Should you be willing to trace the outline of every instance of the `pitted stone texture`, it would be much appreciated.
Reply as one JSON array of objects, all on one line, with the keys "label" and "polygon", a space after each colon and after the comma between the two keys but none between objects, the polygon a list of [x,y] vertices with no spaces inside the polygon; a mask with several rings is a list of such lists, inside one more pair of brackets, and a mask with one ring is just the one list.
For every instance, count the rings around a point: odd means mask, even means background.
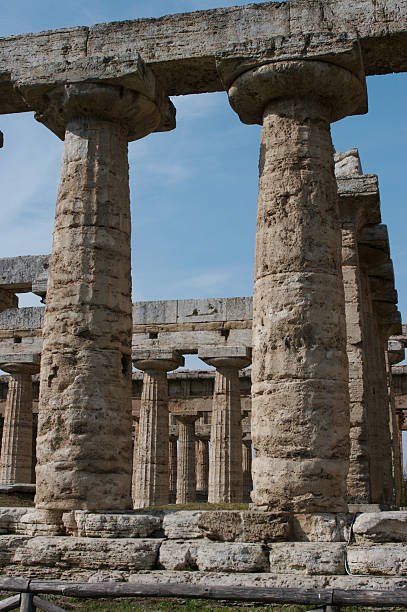
[{"label": "pitted stone texture", "polygon": [[328,116],[324,106],[309,100],[290,99],[270,102],[264,114],[260,162],[260,181],[257,226],[253,312],[252,437],[255,453],[253,461],[254,503],[267,509],[300,512],[345,511],[345,481],[348,468],[349,438],[349,405],[343,286],[341,272],[341,236]]},{"label": "pitted stone texture", "polygon": [[203,512],[199,520],[199,527],[204,535],[211,540],[224,541],[236,541],[252,543],[257,542],[271,542],[290,539],[290,532],[289,515],[285,513],[257,512],[211,511]]},{"label": "pitted stone texture", "polygon": [[9,507],[2,507],[0,510],[0,534],[15,534],[17,527],[20,522],[22,517],[29,511],[27,508]]},{"label": "pitted stone texture", "polygon": [[294,513],[291,521],[292,529],[291,540],[302,542],[340,542],[347,541],[352,520],[352,516],[344,513]]},{"label": "pitted stone texture", "polygon": [[198,525],[204,535],[211,540],[223,541],[228,542],[237,540],[243,531],[243,525],[240,512],[228,511],[210,511],[202,513]]},{"label": "pitted stone texture", "polygon": [[155,564],[161,540],[157,539],[117,539],[61,537],[35,537],[30,539],[24,538],[21,545],[15,550],[12,560],[13,564],[20,564],[22,569],[29,567],[34,578],[45,567],[54,568],[61,573],[73,567],[77,570],[81,569],[90,572],[106,570],[121,570],[129,572],[144,569],[152,569]]},{"label": "pitted stone texture", "polygon": [[170,512],[164,515],[163,526],[165,537],[171,539],[185,539],[200,538],[204,536],[199,526],[200,518],[205,513],[201,511],[179,511],[175,512]]},{"label": "pitted stone texture", "polygon": [[276,542],[290,539],[291,528],[290,527],[290,518],[288,513],[258,512],[249,512],[241,512],[243,527],[243,532],[238,539],[244,542]]},{"label": "pitted stone texture", "polygon": [[378,542],[407,542],[407,512],[399,511],[389,511],[387,512],[382,512],[361,514],[357,517],[353,526],[353,532],[357,543]]},{"label": "pitted stone texture", "polygon": [[268,561],[263,548],[260,544],[248,543],[234,543],[212,543],[202,544],[198,549],[196,562],[199,570],[203,571],[218,572],[226,571],[229,572],[245,572],[268,571]]},{"label": "pitted stone texture", "polygon": [[309,543],[285,542],[271,545],[269,558],[270,562],[270,569],[271,573],[314,575],[332,575],[345,574],[345,544],[339,543]]},{"label": "pitted stone texture", "polygon": [[81,537],[110,538],[146,538],[155,535],[160,532],[162,524],[161,518],[150,514],[99,514],[80,511],[73,512],[73,522],[64,522],[68,532],[72,535]]},{"label": "pitted stone texture", "polygon": [[66,130],[61,177],[58,194],[44,324],[37,445],[38,450],[36,507],[56,509],[125,510],[131,507],[130,495],[132,454],[131,441],[131,342],[132,320],[130,257],[130,217],[126,129],[114,123],[87,118],[78,118],[69,122]]},{"label": "pitted stone texture", "polygon": [[297,574],[278,574],[265,572],[261,573],[235,573],[191,571],[169,571],[140,572],[129,576],[129,582],[135,584],[177,584],[181,583],[203,585],[226,586],[230,587],[237,586],[275,588],[289,588],[310,590],[322,588],[384,590],[405,589],[407,582],[405,578],[373,576],[353,576],[343,575],[339,576],[331,575],[318,576],[316,575],[308,576]]},{"label": "pitted stone texture", "polygon": [[197,569],[197,557],[199,546],[198,541],[187,541],[167,540],[162,543],[159,553],[159,566],[163,567],[167,570],[186,570]]},{"label": "pitted stone texture", "polygon": [[15,528],[15,533],[30,536],[57,536],[66,534],[63,527],[61,512],[57,511],[31,508],[33,509],[26,509],[26,511]]},{"label": "pitted stone texture", "polygon": [[268,564],[265,552],[260,544],[246,543],[228,543],[200,541],[164,541],[160,549],[159,563],[167,569],[172,570],[195,569],[212,572],[244,572],[267,571]]},{"label": "pitted stone texture", "polygon": [[334,154],[335,170],[335,176],[338,177],[360,175],[362,175],[362,169],[358,150],[356,147],[345,152],[338,152]]},{"label": "pitted stone texture", "polygon": [[359,546],[352,546],[348,548],[347,555],[348,563],[351,574],[363,574],[383,576],[407,576],[407,544],[377,544],[363,547]]}]

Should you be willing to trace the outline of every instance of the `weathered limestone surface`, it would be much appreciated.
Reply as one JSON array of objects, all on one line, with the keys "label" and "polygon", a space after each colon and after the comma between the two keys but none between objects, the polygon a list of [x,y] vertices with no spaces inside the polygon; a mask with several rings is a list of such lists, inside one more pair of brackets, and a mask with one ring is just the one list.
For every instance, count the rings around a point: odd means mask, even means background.
[{"label": "weathered limestone surface", "polygon": [[345,574],[345,544],[341,543],[320,543],[292,542],[288,543],[284,542],[271,545],[269,558],[270,562],[270,569],[271,573],[316,575],[338,575]]},{"label": "weathered limestone surface", "polygon": [[199,519],[198,525],[203,535],[211,540],[229,542],[233,541],[248,542],[272,542],[290,539],[291,528],[288,514],[282,513],[222,511],[208,511],[203,513]]},{"label": "weathered limestone surface", "polygon": [[276,510],[309,511],[342,511],[346,509],[345,481],[348,468],[349,438],[349,405],[343,284],[341,270],[341,236],[329,122],[364,108],[364,83],[348,69],[317,62],[281,62],[260,66],[239,76],[229,87],[229,101],[244,123],[263,123],[261,150],[253,306],[252,431],[254,449],[252,498],[256,506]]},{"label": "weathered limestone surface", "polygon": [[210,543],[194,540],[190,542],[164,541],[160,548],[159,564],[168,570],[197,569],[202,571],[217,572],[228,571],[238,572],[267,571],[269,565],[261,544],[245,543]]},{"label": "weathered limestone surface", "polygon": [[365,547],[355,546],[349,547],[347,554],[348,562],[351,573],[358,574],[369,574],[381,576],[407,576],[407,546],[401,543],[397,544],[377,544]]},{"label": "weathered limestone surface", "polygon": [[32,449],[33,427],[32,402],[32,375],[39,371],[40,363],[39,355],[9,356],[8,360],[6,355],[0,359],[0,368],[10,374],[3,429],[0,465],[0,482],[3,484],[30,483],[32,472]]},{"label": "weathered limestone surface", "polygon": [[127,572],[150,569],[154,568],[161,539],[120,539],[61,537],[53,537],[1,536],[0,541],[0,565],[2,572],[10,575],[13,571],[20,576],[67,578],[80,575],[81,571],[92,574],[97,571],[110,570],[123,570]]},{"label": "weathered limestone surface", "polygon": [[353,526],[353,531],[357,543],[376,542],[407,542],[407,512],[398,511],[396,512],[388,512],[368,513],[362,514],[357,517]]},{"label": "weathered limestone surface", "polygon": [[155,571],[153,572],[142,572],[129,576],[129,582],[137,584],[176,584],[182,583],[202,585],[222,585],[231,587],[236,586],[279,588],[315,589],[322,588],[384,590],[405,589],[405,577],[376,576],[316,575],[284,574],[277,574],[273,572],[253,573],[216,573],[197,571]]},{"label": "weathered limestone surface", "polygon": [[330,513],[297,513],[292,516],[291,522],[292,530],[291,535],[293,540],[297,541],[316,542],[334,542],[347,541],[352,520],[350,515],[339,513],[334,514]]},{"label": "weathered limestone surface", "polygon": [[405,42],[407,26],[405,0],[358,0],[349,5],[348,0],[308,1],[293,3],[266,3],[167,16],[159,19],[147,19],[64,29],[5,38],[0,41],[0,71],[4,76],[0,90],[0,113],[19,112],[31,109],[12,85],[28,79],[39,81],[45,66],[52,75],[66,81],[79,70],[88,69],[89,75],[102,68],[107,79],[112,73],[131,67],[134,60],[134,51],[138,51],[150,65],[170,95],[176,95],[224,89],[216,69],[216,58],[224,54],[237,59],[247,56],[260,56],[269,61],[304,58],[319,58],[332,62],[338,54],[347,57],[350,44],[356,39],[360,43],[366,74],[379,74],[407,70],[407,55]]},{"label": "weathered limestone surface", "polygon": [[63,516],[65,527],[70,535],[82,537],[107,538],[146,538],[161,532],[162,521],[160,517],[149,514],[99,514],[80,511],[75,511]]},{"label": "weathered limestone surface", "polygon": [[174,351],[139,351],[133,353],[133,362],[136,367],[144,371],[142,400],[141,404],[137,455],[135,469],[133,496],[133,503],[135,508],[141,508],[153,505],[162,505],[168,503],[169,486],[169,423],[167,371],[172,370],[183,364],[183,357]]},{"label": "weathered limestone surface", "polygon": [[36,255],[34,256],[25,256],[5,258],[0,258],[0,285],[1,289],[22,292],[31,291],[37,280],[43,279],[47,280],[50,255]]},{"label": "weathered limestone surface", "polygon": [[186,539],[199,538],[204,535],[198,525],[199,524],[199,520],[203,512],[199,511],[180,511],[178,512],[170,512],[164,516],[163,522],[163,526],[165,537],[169,539]]},{"label": "weathered limestone surface", "polygon": [[241,407],[238,370],[248,366],[251,360],[251,354],[249,348],[233,347],[202,348],[198,352],[199,358],[216,368],[211,426],[209,457],[208,503],[230,502],[242,502],[243,488]]}]

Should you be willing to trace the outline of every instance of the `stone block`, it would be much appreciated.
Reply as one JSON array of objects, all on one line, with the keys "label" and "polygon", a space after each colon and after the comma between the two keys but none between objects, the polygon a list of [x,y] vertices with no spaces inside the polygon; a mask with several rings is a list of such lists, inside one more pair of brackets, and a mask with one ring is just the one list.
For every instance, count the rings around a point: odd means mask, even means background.
[{"label": "stone block", "polygon": [[31,536],[58,536],[64,534],[64,529],[61,520],[61,513],[57,511],[36,509],[32,508],[25,512],[16,526],[16,533]]},{"label": "stone block", "polygon": [[306,542],[285,542],[270,545],[270,552],[269,556],[270,566],[270,572],[278,574],[327,575],[345,574],[345,544],[340,543]]},{"label": "stone block", "polygon": [[27,508],[9,507],[2,507],[0,510],[0,534],[16,534],[16,528],[24,514],[26,514],[28,510]]},{"label": "stone block", "polygon": [[383,576],[407,576],[407,544],[398,543],[396,544],[382,544],[363,546],[352,546],[348,548],[347,555],[349,569],[352,574],[363,574]]},{"label": "stone block", "polygon": [[146,538],[159,533],[162,525],[162,518],[149,514],[124,514],[94,513],[83,511],[75,511],[72,513],[66,513],[75,515],[73,523],[69,524],[64,515],[64,522],[68,532],[72,535],[80,537],[109,538]]},{"label": "stone block", "polygon": [[226,300],[223,298],[216,298],[214,299],[201,299],[179,300],[178,303],[178,310],[177,323],[183,323],[207,322],[214,321],[226,321]]},{"label": "stone block", "polygon": [[269,570],[269,564],[264,550],[262,545],[253,543],[221,542],[203,543],[198,547],[196,562],[198,569],[202,571],[219,572],[260,572]]},{"label": "stone block", "polygon": [[237,538],[241,541],[246,542],[271,542],[282,541],[290,539],[290,530],[289,513],[257,512],[241,512],[243,527],[243,533]]},{"label": "stone block", "polygon": [[34,575],[37,567],[46,566],[51,568],[57,566],[59,572],[71,567],[78,569],[97,571],[109,570],[135,571],[154,568],[162,539],[125,539],[62,537],[35,537],[22,540],[22,545],[16,548],[12,562],[20,564],[23,568],[28,566],[32,568]]},{"label": "stone block", "polygon": [[197,565],[197,558],[199,543],[196,541],[170,540],[166,540],[161,545],[159,553],[159,565],[165,569],[174,571],[196,569]]},{"label": "stone block", "polygon": [[369,542],[407,542],[407,512],[403,511],[389,511],[387,512],[381,512],[361,514],[357,517],[353,526],[353,532],[357,543]]},{"label": "stone block", "polygon": [[241,514],[240,512],[230,511],[209,511],[202,514],[198,522],[199,528],[204,535],[211,540],[229,542],[237,540],[243,533],[243,524]]},{"label": "stone block", "polygon": [[160,300],[156,301],[151,301],[133,302],[133,325],[161,324],[173,324],[177,322],[177,300]]},{"label": "stone block", "polygon": [[200,538],[204,536],[199,526],[200,517],[206,513],[199,511],[180,511],[178,512],[170,512],[164,516],[163,523],[163,527],[165,536],[170,539],[185,539]]},{"label": "stone block", "polygon": [[345,541],[347,538],[351,521],[351,516],[343,513],[294,513],[292,517],[292,539],[301,542],[336,542]]}]

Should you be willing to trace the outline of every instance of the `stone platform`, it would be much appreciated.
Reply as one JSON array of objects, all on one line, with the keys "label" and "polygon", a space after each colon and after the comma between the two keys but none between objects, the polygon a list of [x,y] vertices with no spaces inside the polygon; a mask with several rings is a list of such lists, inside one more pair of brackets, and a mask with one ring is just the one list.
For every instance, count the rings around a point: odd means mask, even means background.
[{"label": "stone platform", "polygon": [[0,508],[0,572],[4,575],[38,578],[97,582],[106,580],[157,583],[173,583],[180,582],[254,586],[362,588],[393,589],[407,587],[407,512],[398,511],[358,514],[312,514],[265,513],[250,511],[136,511],[130,513],[99,513],[80,511],[66,513],[59,528],[44,523],[44,513],[30,508]]}]

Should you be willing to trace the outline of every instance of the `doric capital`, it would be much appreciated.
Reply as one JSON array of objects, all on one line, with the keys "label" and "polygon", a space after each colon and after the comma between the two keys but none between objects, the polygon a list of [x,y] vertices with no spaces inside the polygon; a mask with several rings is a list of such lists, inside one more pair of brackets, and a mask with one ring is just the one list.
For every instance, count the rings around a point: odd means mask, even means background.
[{"label": "doric capital", "polygon": [[241,369],[251,364],[251,350],[249,347],[241,346],[227,346],[223,347],[213,346],[199,348],[198,357],[207,364],[217,368],[234,368]]},{"label": "doric capital", "polygon": [[132,351],[132,357],[133,365],[140,370],[151,371],[170,371],[175,369],[184,365],[184,358],[178,351],[161,349],[137,349]]},{"label": "doric capital", "polygon": [[[49,91],[38,100],[35,117],[39,122],[43,123],[59,137],[64,140],[66,127],[69,121],[80,118],[88,118],[117,123],[123,126],[127,131],[128,141],[138,140],[152,132],[164,129],[171,129],[175,124],[165,128],[161,126],[163,118],[163,108],[159,105],[160,100],[153,100],[142,93],[121,87],[104,84],[86,83],[62,84]],[[167,104],[164,111],[168,111]],[[174,113],[172,119],[176,118]]]},{"label": "doric capital", "polygon": [[287,61],[270,62],[245,71],[233,81],[228,90],[229,100],[232,107],[237,113],[244,124],[262,124],[264,111],[273,100],[302,99],[312,99],[320,103],[326,108],[328,121],[334,122],[348,115],[365,113],[367,109],[367,104],[365,79],[348,69],[329,62],[314,60]]},{"label": "doric capital", "polygon": [[6,354],[0,356],[0,369],[1,369],[11,374],[23,374],[32,375],[38,373],[40,370],[40,354],[36,353],[30,354]]}]

